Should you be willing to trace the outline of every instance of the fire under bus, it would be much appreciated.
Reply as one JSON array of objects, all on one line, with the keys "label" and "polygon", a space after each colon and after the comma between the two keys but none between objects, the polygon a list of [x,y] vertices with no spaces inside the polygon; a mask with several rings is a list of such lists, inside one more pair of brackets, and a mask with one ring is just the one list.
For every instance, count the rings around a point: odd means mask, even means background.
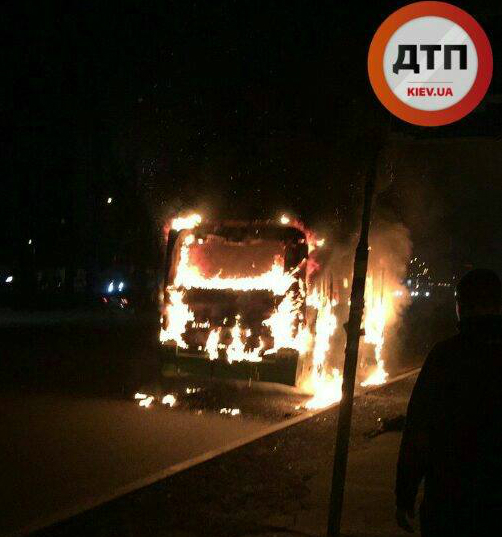
[{"label": "fire under bus", "polygon": [[[321,263],[330,256],[321,254],[323,243],[300,223],[284,217],[279,221],[227,221],[203,222],[196,214],[190,217],[173,219],[167,235],[160,340],[165,351],[163,370],[165,376],[186,375],[271,382],[298,386],[315,395],[312,405],[324,406],[341,395],[341,372],[345,334],[342,326],[348,312],[348,284],[346,278],[336,279],[328,263]],[[374,335],[370,346],[377,351],[384,332]],[[382,370],[372,357],[370,369],[381,376]],[[369,377],[368,372],[361,369],[362,379]]]}]

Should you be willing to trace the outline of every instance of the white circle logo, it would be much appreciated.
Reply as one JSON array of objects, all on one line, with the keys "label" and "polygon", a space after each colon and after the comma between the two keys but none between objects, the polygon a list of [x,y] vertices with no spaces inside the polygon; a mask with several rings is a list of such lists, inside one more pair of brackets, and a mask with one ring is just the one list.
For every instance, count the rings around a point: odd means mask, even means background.
[{"label": "white circle logo", "polygon": [[420,110],[442,110],[456,104],[468,93],[476,79],[478,67],[478,59],[475,45],[465,30],[457,24],[442,17],[428,16],[412,20],[400,27],[391,37],[384,52],[383,63],[386,80],[394,94],[407,105]]},{"label": "white circle logo", "polygon": [[371,85],[378,99],[394,115],[407,122],[423,126],[442,126],[457,121],[471,112],[484,97],[490,84],[493,67],[492,50],[487,36],[475,19],[462,9],[442,1],[419,1],[400,8],[384,20],[373,37],[368,54],[368,73]]}]

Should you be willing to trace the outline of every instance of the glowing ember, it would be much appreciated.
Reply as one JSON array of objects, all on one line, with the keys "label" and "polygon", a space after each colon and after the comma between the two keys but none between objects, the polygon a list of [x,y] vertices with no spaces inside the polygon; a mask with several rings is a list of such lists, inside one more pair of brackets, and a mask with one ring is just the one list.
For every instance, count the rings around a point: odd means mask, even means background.
[{"label": "glowing ember", "polygon": [[173,407],[176,402],[176,397],[172,394],[168,394],[163,397],[161,402],[162,402],[163,405],[168,405],[169,407]]}]

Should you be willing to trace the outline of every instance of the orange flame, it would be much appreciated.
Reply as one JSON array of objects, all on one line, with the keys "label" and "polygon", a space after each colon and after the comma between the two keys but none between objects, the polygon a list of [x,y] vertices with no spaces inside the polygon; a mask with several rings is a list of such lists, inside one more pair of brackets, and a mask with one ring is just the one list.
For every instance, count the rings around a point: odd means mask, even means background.
[{"label": "orange flame", "polygon": [[181,248],[180,254],[180,258],[174,282],[175,287],[219,290],[231,289],[237,291],[265,290],[270,291],[279,296],[284,295],[291,286],[296,280],[294,270],[289,272],[284,272],[284,265],[279,256],[275,257],[272,267],[266,272],[257,276],[249,277],[222,278],[219,274],[213,277],[206,278],[200,271],[199,267],[192,264],[190,260],[189,249],[190,245],[194,243],[195,239],[194,235],[188,235],[185,239]]},{"label": "orange flame", "polygon": [[186,329],[187,322],[194,320],[194,313],[189,309],[188,305],[183,302],[183,291],[170,288],[168,291],[170,303],[168,305],[166,310],[167,322],[167,328],[161,328],[160,336],[160,340],[163,344],[168,341],[175,341],[178,346],[185,349],[188,346],[182,337]]},{"label": "orange flame", "polygon": [[177,217],[172,220],[171,228],[177,231],[188,229],[192,229],[200,224],[203,218],[198,214],[194,213],[189,215],[185,217]]},{"label": "orange flame", "polygon": [[[337,302],[315,287],[306,292],[306,283],[298,278],[298,268],[288,272],[284,272],[284,261],[280,256],[276,256],[269,270],[255,276],[222,277],[222,269],[214,276],[206,276],[190,257],[190,248],[195,242],[195,236],[188,231],[181,245],[173,286],[166,290],[169,299],[165,312],[167,322],[160,335],[161,342],[173,341],[181,348],[189,347],[183,338],[190,321],[192,327],[208,329],[208,334],[204,349],[210,360],[218,360],[220,349],[225,351],[228,363],[244,361],[259,362],[265,356],[287,348],[297,351],[301,359],[311,363],[307,377],[302,379],[301,387],[313,396],[304,406],[309,409],[323,408],[340,400],[342,396],[342,373],[329,363],[332,341],[338,322],[335,312]],[[251,331],[242,327],[240,316],[236,316],[229,334],[220,327],[212,327],[209,321],[195,323],[195,315],[184,301],[185,292],[190,289],[198,289],[246,291],[265,290],[279,298],[271,315],[262,321],[262,326],[268,328],[273,342],[272,347],[267,349],[261,336],[258,346],[250,347]],[[375,294],[372,275],[368,276],[365,300],[366,309],[363,324],[365,331],[365,342],[374,345],[375,365],[361,386],[385,384],[388,376],[382,357],[382,351],[385,341],[385,326],[395,313],[394,293],[384,289],[384,278],[382,272],[381,287]],[[310,250],[324,245],[324,239],[318,239],[300,223],[283,215],[281,222],[305,231]],[[179,230],[191,230],[201,222],[200,216],[195,214],[173,220],[172,227]],[[350,283],[344,277],[343,288],[347,289]],[[312,265],[317,262],[312,257]],[[311,319],[315,319],[312,327]]]},{"label": "orange flame", "polygon": [[227,349],[227,359],[229,363],[242,361],[245,360],[252,362],[258,362],[262,360],[261,356],[259,354],[262,349],[262,344],[252,350],[247,350],[243,338],[250,335],[250,333],[245,333],[241,328],[239,315],[237,315],[235,324],[231,331],[232,340]]}]

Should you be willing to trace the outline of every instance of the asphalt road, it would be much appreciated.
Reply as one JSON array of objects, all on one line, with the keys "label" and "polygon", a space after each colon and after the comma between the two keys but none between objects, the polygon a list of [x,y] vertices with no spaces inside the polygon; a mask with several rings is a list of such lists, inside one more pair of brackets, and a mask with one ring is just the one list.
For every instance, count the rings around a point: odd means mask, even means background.
[{"label": "asphalt road", "polygon": [[140,480],[173,466],[263,430],[269,423],[263,419],[221,416],[212,412],[197,413],[193,411],[170,409],[164,407],[140,408],[132,401],[97,398],[79,398],[42,394],[27,394],[3,392],[0,396],[2,415],[0,430],[0,475],[2,484],[0,494],[0,535],[11,535],[41,522],[51,522],[59,514],[69,514],[80,506],[89,506]]},{"label": "asphalt road", "polygon": [[[154,323],[132,319],[111,319],[99,323],[92,315],[89,322],[70,322],[72,316],[62,318],[42,314],[36,322],[0,326],[0,409],[0,536],[12,534],[23,528],[30,528],[51,523],[61,516],[70,516],[83,507],[92,507],[116,493],[126,493],[133,484],[146,484],[144,479],[208,452],[221,449],[241,439],[260,434],[267,426],[296,414],[295,406],[304,399],[295,395],[245,389],[212,383],[159,379],[160,366],[157,316]],[[179,401],[174,409],[161,407],[142,409],[130,398],[135,391],[155,386],[163,393],[176,393]],[[242,415],[233,417],[219,415],[221,407],[241,408]],[[190,386],[203,386],[200,392],[187,394],[185,390]]]},{"label": "asphalt road", "polygon": [[[179,395],[177,408],[139,408],[134,401],[119,398],[151,385],[152,379],[158,379],[158,324],[126,322],[120,322],[14,326],[0,329],[1,352],[0,369],[0,536],[18,534],[20,529],[38,527],[78,512],[80,507],[91,507],[116,494],[128,491],[134,484],[169,468],[254,435],[258,436],[273,423],[277,424],[302,413],[294,408],[305,399],[291,391],[273,392],[255,387],[251,390],[211,383],[165,380],[162,392],[174,392]],[[239,417],[219,416],[220,407],[239,407],[242,413]],[[202,392],[186,394],[185,387],[202,386]]]}]

